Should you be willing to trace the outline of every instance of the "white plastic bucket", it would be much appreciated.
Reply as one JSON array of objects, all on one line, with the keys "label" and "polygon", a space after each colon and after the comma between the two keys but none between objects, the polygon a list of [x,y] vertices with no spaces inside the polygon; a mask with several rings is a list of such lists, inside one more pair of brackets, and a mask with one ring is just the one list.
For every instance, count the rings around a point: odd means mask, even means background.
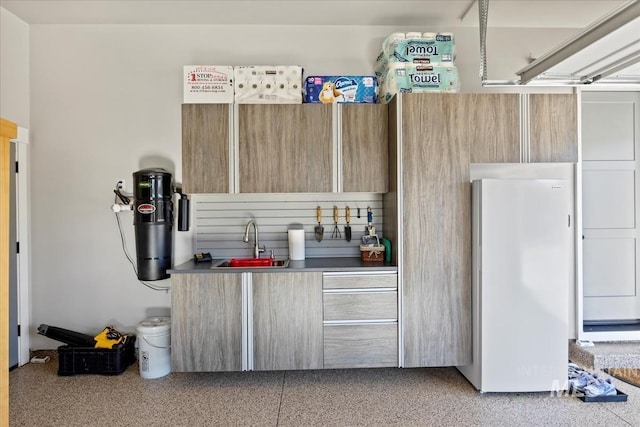
[{"label": "white plastic bucket", "polygon": [[141,378],[150,378],[148,379],[163,377],[171,372],[170,337],[170,317],[150,317],[139,323],[137,329],[137,338],[139,349],[138,358]]}]

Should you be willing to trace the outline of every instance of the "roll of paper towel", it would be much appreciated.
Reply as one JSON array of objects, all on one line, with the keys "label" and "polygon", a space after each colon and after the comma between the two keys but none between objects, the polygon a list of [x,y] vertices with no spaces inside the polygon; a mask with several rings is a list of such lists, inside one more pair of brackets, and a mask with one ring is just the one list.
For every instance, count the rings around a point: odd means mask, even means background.
[{"label": "roll of paper towel", "polygon": [[289,252],[289,258],[292,260],[305,260],[305,234],[304,229],[300,228],[291,228],[288,230]]}]

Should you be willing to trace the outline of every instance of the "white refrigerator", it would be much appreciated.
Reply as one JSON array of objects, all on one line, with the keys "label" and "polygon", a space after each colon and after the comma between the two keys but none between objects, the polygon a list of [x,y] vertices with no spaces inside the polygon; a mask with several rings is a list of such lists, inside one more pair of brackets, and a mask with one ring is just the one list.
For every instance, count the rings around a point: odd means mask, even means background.
[{"label": "white refrigerator", "polygon": [[571,193],[568,180],[559,179],[483,179],[472,182],[472,297],[473,361],[471,365],[458,367],[462,374],[481,392],[533,392],[565,389],[567,380],[568,344],[568,296],[570,272],[571,234]]}]

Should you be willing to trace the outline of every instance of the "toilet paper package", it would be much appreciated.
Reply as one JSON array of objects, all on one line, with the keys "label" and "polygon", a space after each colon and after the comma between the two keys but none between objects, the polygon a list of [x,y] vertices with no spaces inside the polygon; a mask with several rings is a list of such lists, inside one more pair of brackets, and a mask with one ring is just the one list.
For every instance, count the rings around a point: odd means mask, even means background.
[{"label": "toilet paper package", "polygon": [[293,65],[269,66],[259,66],[238,66],[234,67],[234,98],[236,103],[263,103],[296,104],[302,103],[302,67]]},{"label": "toilet paper package", "polygon": [[389,64],[394,62],[435,65],[444,65],[449,66],[454,64],[455,58],[455,42],[452,33],[424,33],[416,38],[414,33],[393,33],[384,40],[381,53],[378,56],[376,61],[375,72],[377,76],[381,76],[385,71]]},{"label": "toilet paper package", "polygon": [[184,85],[183,96],[183,103],[233,103],[234,98],[233,79],[233,66],[204,65],[187,65],[183,67],[183,81]]},{"label": "toilet paper package", "polygon": [[459,92],[460,86],[457,68],[454,66],[446,66],[422,65],[401,63],[397,63],[388,68],[383,77],[380,90],[380,102],[387,103],[392,99],[395,94],[402,92],[418,93],[431,92]]},{"label": "toilet paper package", "polygon": [[378,91],[378,79],[374,76],[309,76],[305,78],[304,90],[305,94],[304,101],[308,103],[376,103]]}]

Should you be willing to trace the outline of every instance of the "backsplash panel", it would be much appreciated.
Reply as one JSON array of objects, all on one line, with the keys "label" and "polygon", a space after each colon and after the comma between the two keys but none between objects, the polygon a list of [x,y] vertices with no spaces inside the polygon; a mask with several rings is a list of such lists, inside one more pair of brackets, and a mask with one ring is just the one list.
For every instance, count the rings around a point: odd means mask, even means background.
[{"label": "backsplash panel", "polygon": [[[383,236],[383,219],[382,194],[374,193],[298,193],[296,194],[197,194],[191,196],[192,221],[194,232],[194,252],[210,252],[214,258],[247,257],[252,256],[253,240],[253,229],[251,229],[249,243],[244,243],[242,239],[247,222],[252,219],[257,222],[259,234],[259,244],[266,246],[266,255],[273,249],[276,257],[282,258],[289,256],[287,230],[291,223],[302,223],[305,231],[305,250],[307,258],[322,257],[360,257],[359,246],[367,224],[367,207],[372,207],[373,224],[379,237]],[[316,215],[317,206],[322,207],[322,220],[321,224],[324,228],[324,236],[321,242],[316,241],[313,229],[317,226]],[[352,238],[350,242],[346,242],[344,230],[346,205],[351,208],[351,220]],[[332,239],[334,206],[339,207],[339,216],[338,227],[342,235],[340,239]],[[360,219],[356,214],[360,207]]]}]

